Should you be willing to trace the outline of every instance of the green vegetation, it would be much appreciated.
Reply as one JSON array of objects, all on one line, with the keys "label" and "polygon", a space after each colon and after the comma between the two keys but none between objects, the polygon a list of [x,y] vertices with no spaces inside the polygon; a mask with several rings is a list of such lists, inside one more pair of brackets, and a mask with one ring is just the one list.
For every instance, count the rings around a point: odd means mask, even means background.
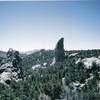
[{"label": "green vegetation", "polygon": [[[52,100],[100,100],[100,89],[97,85],[100,79],[100,77],[98,73],[100,71],[100,67],[99,65],[97,66],[94,62],[92,68],[90,71],[86,69],[85,70],[85,65],[81,62],[80,62],[77,64],[74,63],[78,60],[78,58],[92,57],[93,56],[98,57],[100,54],[100,50],[82,51],[66,51],[67,57],[66,55],[66,59],[62,62],[56,62],[55,64],[51,65],[50,64],[52,63],[52,59],[55,57],[54,52],[53,50],[47,50],[49,51],[41,50],[33,54],[26,56],[22,59],[22,67],[24,71],[23,73],[25,78],[17,82],[13,81],[11,81],[10,85],[8,85],[0,84],[0,100],[42,100],[41,97],[42,99],[41,95],[44,94],[43,96],[44,98],[48,98]],[[90,80],[81,88],[79,87],[74,93],[74,86],[70,84],[77,82],[81,83],[79,84],[83,84],[87,81],[85,80],[91,77],[90,74],[94,75],[92,76],[94,77]],[[32,70],[32,66],[37,64],[39,64],[42,66],[39,68],[34,69],[36,70]],[[71,57],[67,56],[73,53],[75,52],[79,53],[75,56]],[[64,85],[62,81],[64,77],[65,79],[65,83]],[[44,68],[43,69],[45,61],[47,64],[44,66],[47,68]]]}]

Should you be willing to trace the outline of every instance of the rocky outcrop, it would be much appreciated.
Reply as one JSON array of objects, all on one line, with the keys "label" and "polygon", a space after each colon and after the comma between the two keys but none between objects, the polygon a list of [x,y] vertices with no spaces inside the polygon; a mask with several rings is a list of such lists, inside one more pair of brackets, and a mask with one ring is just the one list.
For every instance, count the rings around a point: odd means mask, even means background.
[{"label": "rocky outcrop", "polygon": [[0,69],[0,82],[6,84],[10,84],[11,79],[12,80],[17,81],[20,79],[22,79],[23,75],[22,67],[21,66],[21,62],[22,60],[20,56],[19,57],[19,52],[12,49],[9,49],[7,53],[7,56],[5,60],[4,58],[1,62]]},{"label": "rocky outcrop", "polygon": [[63,41],[64,43],[64,38],[61,38],[58,42],[55,49],[55,53],[56,61],[63,61],[65,56],[64,52],[64,48]]}]

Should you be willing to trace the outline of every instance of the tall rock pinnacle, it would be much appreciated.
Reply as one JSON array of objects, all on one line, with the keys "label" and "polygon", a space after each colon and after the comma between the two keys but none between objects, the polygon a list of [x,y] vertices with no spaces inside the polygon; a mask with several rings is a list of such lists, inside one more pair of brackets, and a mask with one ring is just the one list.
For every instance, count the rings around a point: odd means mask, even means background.
[{"label": "tall rock pinnacle", "polygon": [[57,43],[55,50],[55,53],[56,61],[63,61],[64,59],[64,55],[65,57],[64,52],[64,48],[63,41],[64,43],[64,38],[61,38]]}]

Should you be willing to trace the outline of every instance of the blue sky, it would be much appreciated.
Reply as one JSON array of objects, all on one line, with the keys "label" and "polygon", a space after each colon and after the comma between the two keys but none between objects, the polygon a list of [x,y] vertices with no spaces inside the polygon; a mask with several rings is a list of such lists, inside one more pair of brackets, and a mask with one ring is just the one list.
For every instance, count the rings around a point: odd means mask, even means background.
[{"label": "blue sky", "polygon": [[2,50],[6,51],[10,48],[13,48],[17,50],[24,51],[46,48],[44,49],[54,49],[57,41],[58,41],[60,37],[64,37],[65,41],[64,42],[65,48],[66,50],[85,49],[99,49],[100,47],[99,42],[100,44],[100,9],[99,2],[95,1],[97,2],[91,1],[93,2],[87,1],[80,1],[74,2],[76,1],[68,2],[70,1],[58,2],[24,2],[16,2],[18,1],[12,2],[4,2],[0,1],[0,50]]}]

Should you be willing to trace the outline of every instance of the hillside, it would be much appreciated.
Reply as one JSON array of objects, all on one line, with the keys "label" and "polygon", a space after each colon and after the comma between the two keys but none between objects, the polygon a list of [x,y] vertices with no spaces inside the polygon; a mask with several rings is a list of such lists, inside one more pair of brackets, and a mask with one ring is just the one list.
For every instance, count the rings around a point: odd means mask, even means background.
[{"label": "hillside", "polygon": [[43,49],[27,54],[21,54],[13,50],[8,51],[7,55],[8,54],[12,55],[10,57],[2,58],[0,64],[0,100],[100,100],[100,50],[78,50],[64,51],[64,47],[62,39],[61,41],[59,40],[56,46],[56,50],[47,50]]}]

